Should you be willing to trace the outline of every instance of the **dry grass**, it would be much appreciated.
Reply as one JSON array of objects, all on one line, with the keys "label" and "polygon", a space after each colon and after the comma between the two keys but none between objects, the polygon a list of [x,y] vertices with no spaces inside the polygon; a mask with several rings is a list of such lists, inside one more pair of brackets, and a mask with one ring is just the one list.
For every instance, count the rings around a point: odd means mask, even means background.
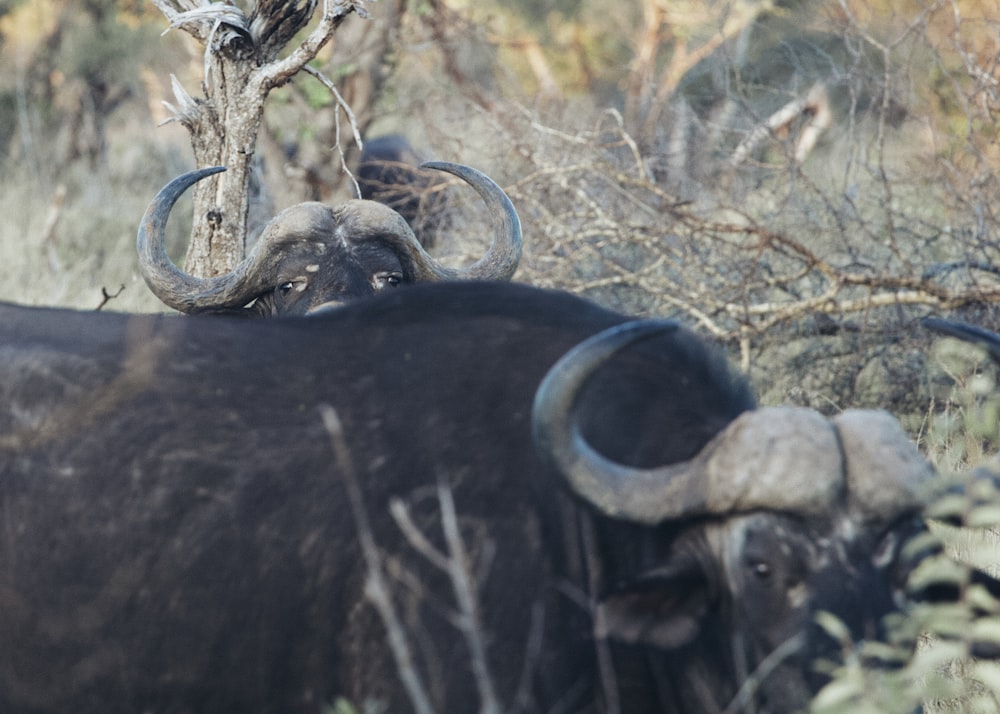
[{"label": "dry grass", "polygon": [[[134,239],[140,218],[152,197],[173,175],[189,168],[177,146],[177,134],[163,132],[159,141],[139,125],[124,120],[109,136],[108,165],[94,168],[82,162],[74,162],[57,172],[47,168],[39,172],[22,163],[13,163],[0,180],[0,214],[5,218],[0,225],[0,299],[26,304],[72,307],[84,310],[96,309],[104,299],[102,290],[117,295],[105,309],[134,312],[152,312],[166,309],[150,294],[139,273]],[[191,221],[190,203],[181,199],[167,234],[176,258],[180,259]]]}]

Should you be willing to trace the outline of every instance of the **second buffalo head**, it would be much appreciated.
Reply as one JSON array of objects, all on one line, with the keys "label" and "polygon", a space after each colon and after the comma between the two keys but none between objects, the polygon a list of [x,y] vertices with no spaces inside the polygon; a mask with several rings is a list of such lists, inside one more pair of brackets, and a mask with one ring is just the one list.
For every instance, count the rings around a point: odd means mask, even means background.
[{"label": "second buffalo head", "polygon": [[369,200],[352,200],[334,208],[318,202],[301,203],[284,210],[268,223],[249,255],[226,275],[201,278],[186,274],[169,259],[164,246],[164,231],[171,208],[183,192],[197,181],[224,169],[216,167],[188,172],[168,184],[154,197],[139,227],[137,245],[141,272],[152,292],[169,307],[188,314],[232,314],[264,316],[305,314],[358,297],[368,296],[409,283],[448,280],[510,280],[517,268],[521,253],[521,225],[515,209],[504,191],[485,174],[464,165],[431,161],[423,166],[454,174],[473,187],[485,202],[494,232],[492,243],[484,256],[466,269],[452,269],[441,265],[425,251],[402,216],[390,208]]}]

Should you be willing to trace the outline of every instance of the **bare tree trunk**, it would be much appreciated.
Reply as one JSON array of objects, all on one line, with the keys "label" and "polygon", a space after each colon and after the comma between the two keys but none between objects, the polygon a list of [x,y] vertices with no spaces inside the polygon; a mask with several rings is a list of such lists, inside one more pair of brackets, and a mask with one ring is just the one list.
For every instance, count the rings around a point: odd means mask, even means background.
[{"label": "bare tree trunk", "polygon": [[652,89],[656,82],[655,78],[656,64],[660,51],[660,45],[673,38],[666,21],[664,10],[656,0],[643,0],[643,28],[635,42],[633,62],[626,80],[625,115],[627,126],[632,127],[639,125],[649,103]]},{"label": "bare tree trunk", "polygon": [[325,0],[321,20],[307,38],[284,59],[276,59],[279,52],[312,18],[317,0],[262,0],[249,4],[248,14],[235,5],[194,0],[152,0],[171,23],[192,35],[204,46],[205,75],[202,84],[202,96],[194,98],[174,79],[175,104],[169,107],[177,120],[189,130],[197,167],[224,165],[228,171],[195,185],[195,222],[184,269],[195,276],[210,276],[228,272],[245,254],[249,188],[252,162],[265,101],[270,91],[294,77],[331,38],[343,20],[354,11],[365,17],[364,0]]}]

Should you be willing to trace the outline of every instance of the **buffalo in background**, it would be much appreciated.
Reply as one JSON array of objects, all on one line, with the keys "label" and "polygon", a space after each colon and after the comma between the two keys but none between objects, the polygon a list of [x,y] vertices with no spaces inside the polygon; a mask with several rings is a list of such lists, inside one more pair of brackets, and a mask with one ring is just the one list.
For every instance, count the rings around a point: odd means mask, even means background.
[{"label": "buffalo in background", "polygon": [[356,177],[362,198],[380,202],[397,211],[406,220],[423,246],[428,249],[434,246],[439,232],[447,228],[447,182],[434,172],[421,168],[424,161],[404,136],[397,134],[391,134],[365,140],[356,171]]},{"label": "buffalo in background", "polygon": [[[831,420],[805,409],[757,409],[747,383],[696,335],[675,324],[636,323],[571,295],[500,283],[417,285],[310,317],[272,322],[111,314],[0,306],[0,659],[0,710],[28,714],[134,714],[138,712],[319,712],[338,696],[379,711],[404,712],[411,706],[371,599],[374,586],[365,553],[380,553],[389,596],[411,637],[411,668],[426,684],[427,701],[439,712],[477,712],[483,691],[493,691],[505,708],[528,712],[642,712],[800,711],[826,679],[813,665],[842,647],[813,621],[820,610],[841,618],[852,638],[879,638],[883,616],[908,607],[907,577],[919,556],[906,543],[924,530],[923,493],[935,475],[887,413],[849,411]],[[475,606],[457,608],[454,582],[441,567],[446,492],[453,504]],[[480,657],[462,632],[480,633]],[[482,688],[480,664],[489,670],[492,687]]]},{"label": "buffalo in background", "polygon": [[298,204],[281,212],[267,224],[247,257],[225,275],[199,279],[182,271],[170,259],[165,249],[164,232],[171,208],[182,193],[198,180],[224,169],[217,167],[188,172],[162,188],[149,206],[138,230],[137,248],[141,273],[152,292],[169,307],[188,314],[208,313],[247,316],[293,315],[306,313],[415,282],[449,280],[511,280],[520,262],[522,237],[518,214],[504,191],[485,174],[464,165],[432,161],[425,166],[459,176],[479,193],[486,205],[495,234],[485,255],[472,265],[458,270],[442,266],[425,251],[406,222],[397,212],[375,201],[352,200],[334,208],[314,201]]},{"label": "buffalo in background", "polygon": [[978,345],[984,348],[994,362],[1000,364],[1000,335],[984,328],[958,321],[933,317],[928,317],[923,319],[922,323],[927,329],[948,336]]}]

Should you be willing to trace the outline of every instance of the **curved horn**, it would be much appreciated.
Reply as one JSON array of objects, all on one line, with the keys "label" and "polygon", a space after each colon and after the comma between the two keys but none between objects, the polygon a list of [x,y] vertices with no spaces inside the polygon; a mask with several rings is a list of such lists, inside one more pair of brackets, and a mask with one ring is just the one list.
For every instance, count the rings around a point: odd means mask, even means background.
[{"label": "curved horn", "polygon": [[675,322],[633,322],[614,327],[581,343],[557,362],[540,385],[534,404],[533,423],[536,444],[563,475],[572,490],[607,515],[652,525],[676,517],[755,510],[762,508],[810,513],[823,512],[845,487],[839,438],[831,423],[812,409],[772,408],[743,413],[690,460],[648,470],[615,463],[594,450],[581,436],[574,415],[574,403],[581,387],[594,371],[619,351],[636,342],[678,328]]},{"label": "curved horn", "polygon": [[904,513],[921,507],[927,499],[930,484],[936,473],[907,436],[898,421],[886,411],[846,410],[832,419],[838,432],[846,460],[846,475],[851,508],[865,521],[889,522]]},{"label": "curved horn", "polygon": [[464,165],[440,161],[424,162],[420,167],[443,171],[457,176],[474,188],[483,199],[487,207],[491,223],[494,227],[494,237],[485,255],[473,265],[463,269],[450,269],[441,265],[427,254],[415,239],[414,259],[416,264],[417,278],[423,280],[508,280],[512,278],[520,261],[522,246],[522,235],[519,217],[511,201],[502,188],[482,172]]},{"label": "curved horn", "polygon": [[922,325],[928,329],[958,339],[980,345],[986,349],[994,362],[1000,363],[1000,335],[980,327],[952,320],[932,317],[926,317],[921,320]]},{"label": "curved horn", "polygon": [[172,207],[186,189],[207,176],[224,171],[225,167],[211,167],[188,172],[168,183],[152,200],[140,224],[137,236],[137,248],[141,273],[152,292],[169,307],[188,314],[241,308],[252,299],[257,281],[253,280],[254,266],[251,255],[228,274],[210,278],[198,278],[185,273],[174,264],[166,253],[164,242],[164,231]]}]

